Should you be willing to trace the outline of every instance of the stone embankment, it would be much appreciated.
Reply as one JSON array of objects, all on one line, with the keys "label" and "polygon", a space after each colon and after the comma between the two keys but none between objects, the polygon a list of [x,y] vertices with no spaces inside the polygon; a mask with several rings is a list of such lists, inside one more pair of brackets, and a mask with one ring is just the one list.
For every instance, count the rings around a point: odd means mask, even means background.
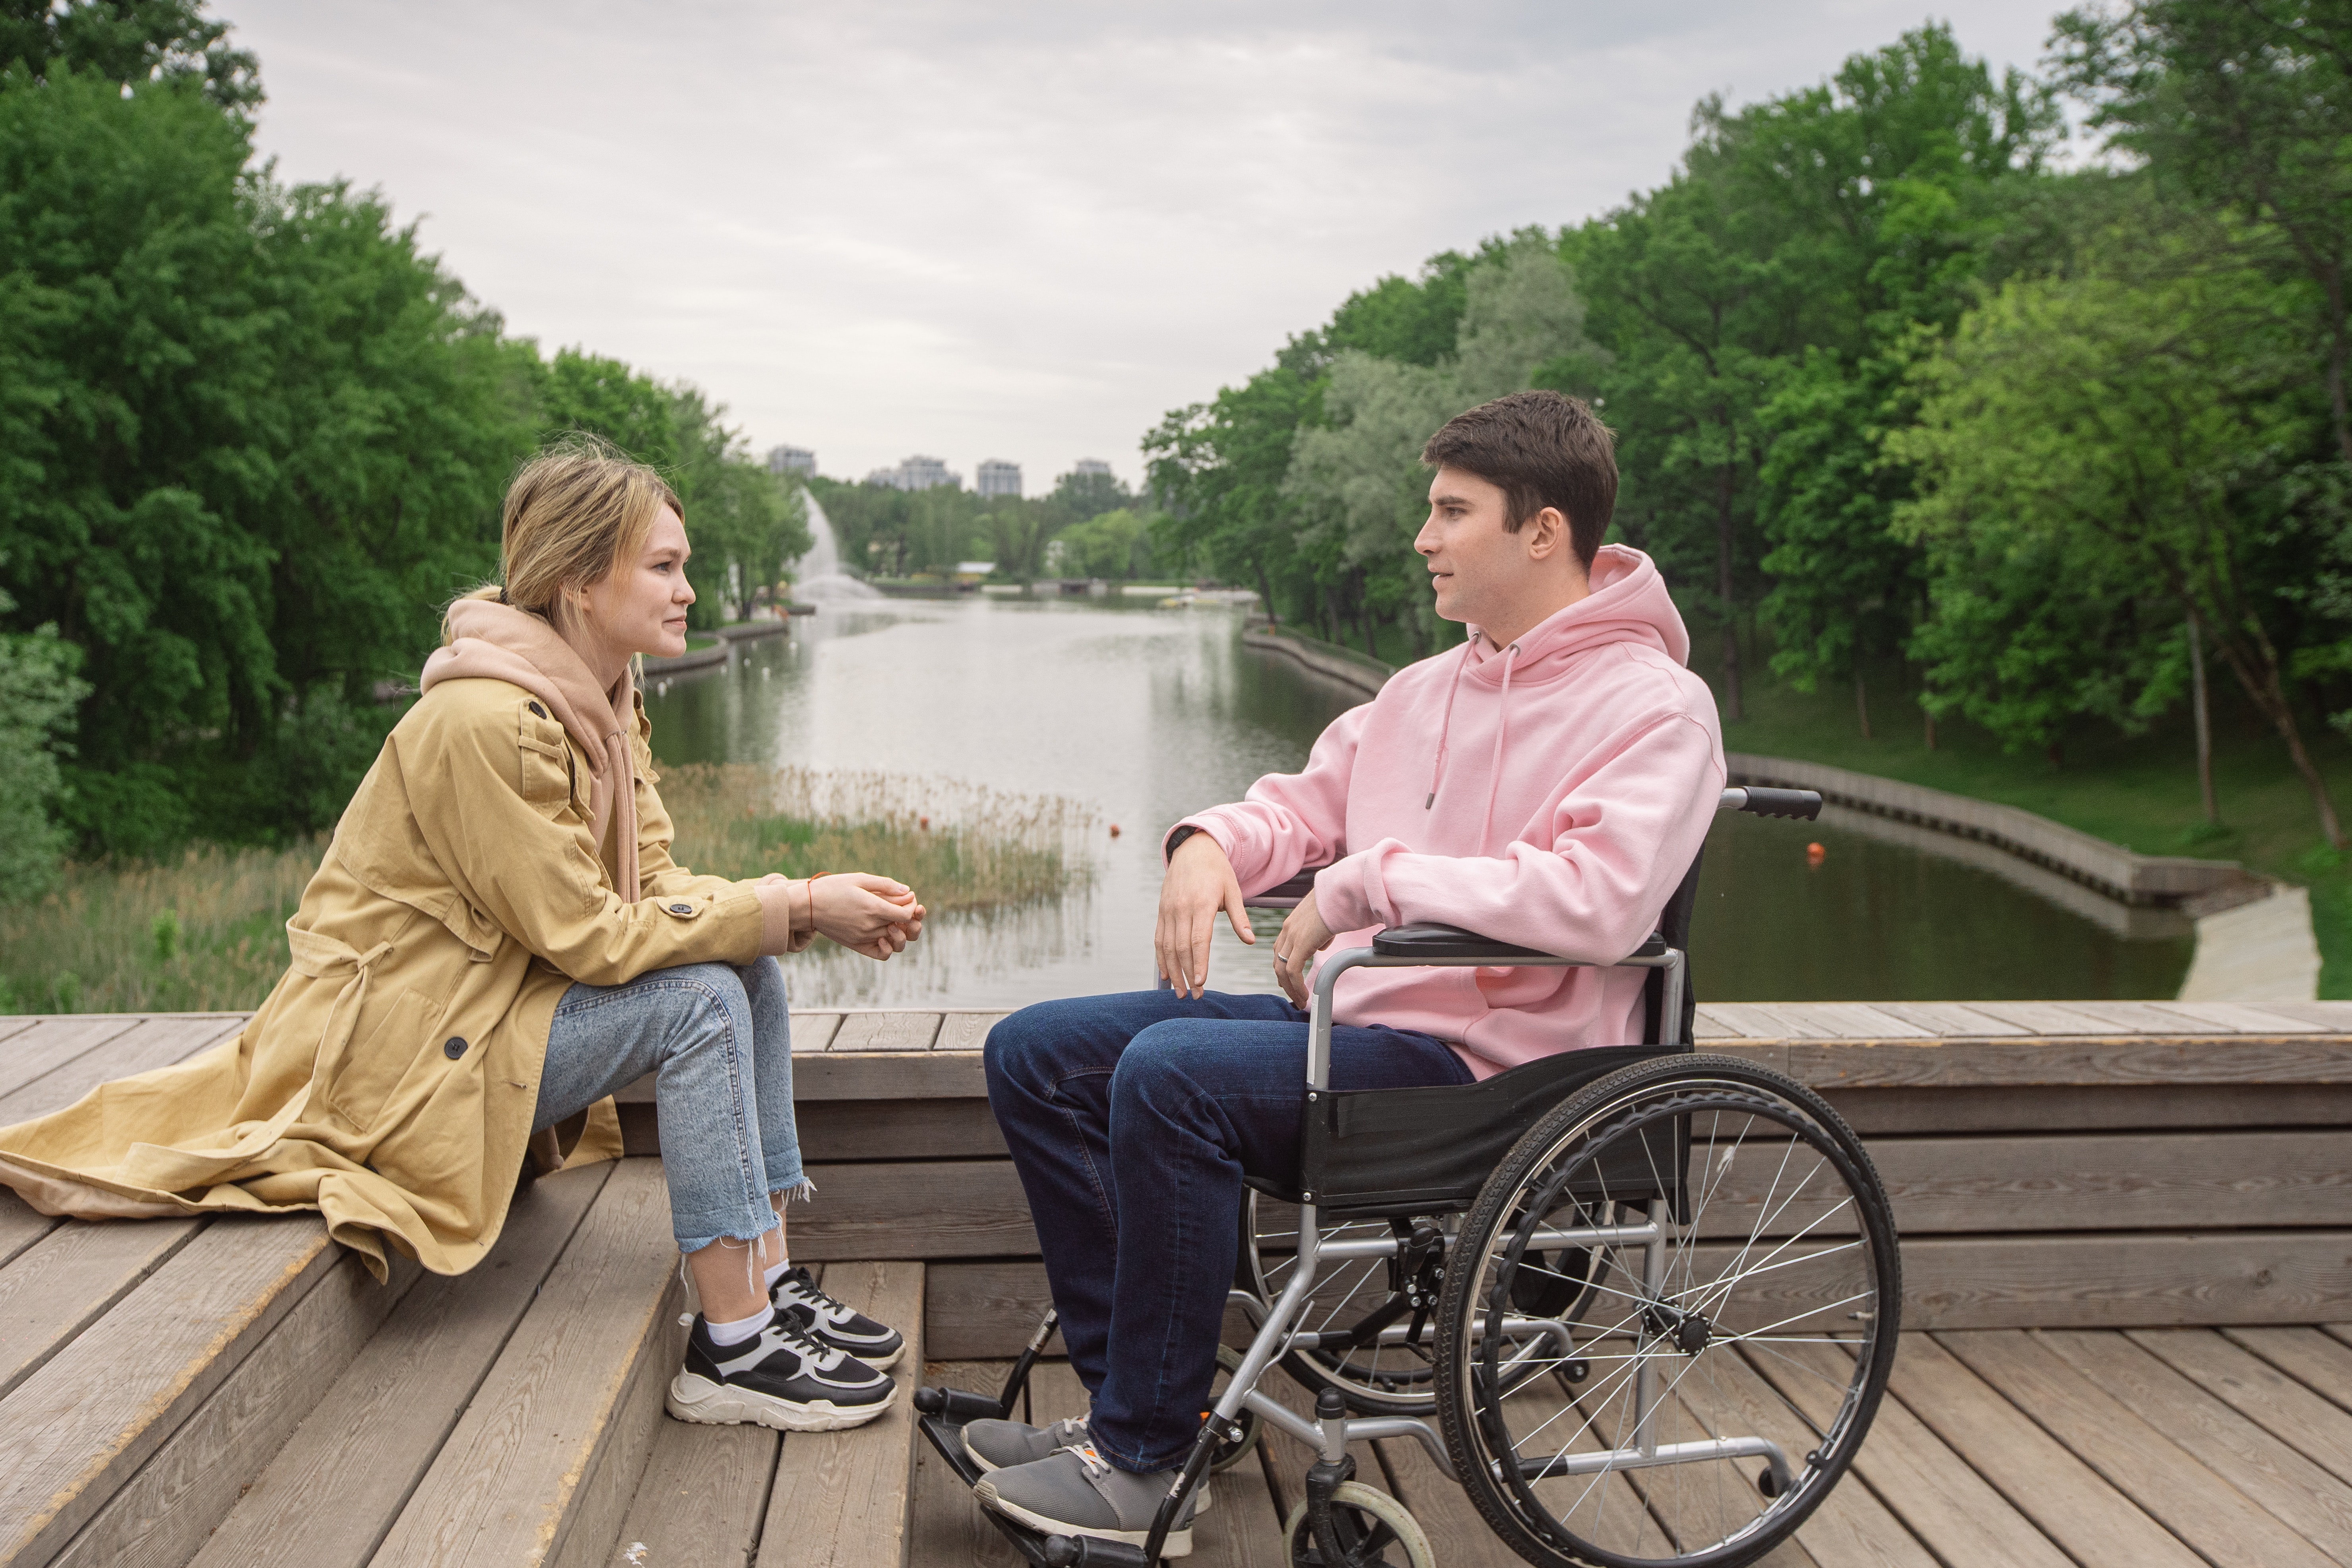
[{"label": "stone embankment", "polygon": [[[646,677],[664,677],[726,663],[732,656],[734,645],[740,641],[784,634],[789,630],[789,619],[782,616],[772,619],[755,620],[718,628],[715,634],[719,640],[708,647],[690,649],[688,653],[673,658],[646,658],[641,661]],[[790,613],[814,613],[794,605]]]},{"label": "stone embankment", "polygon": [[[1956,839],[2000,853],[1961,853],[1960,858],[2020,863],[2014,870],[1988,865],[2128,937],[2155,936],[2174,921],[2192,922],[2198,946],[2179,998],[2195,1001],[2297,1001],[2316,998],[2320,962],[2305,889],[2248,872],[2238,862],[2144,855],[2019,808],[1815,763],[1732,752],[1726,756],[1730,784],[1812,789],[1833,806],[1922,829],[1918,847],[1947,855],[1956,850],[1930,841]],[[1359,654],[1285,633],[1253,616],[1242,635],[1244,646],[1284,657],[1366,698],[1376,695],[1392,668]]]}]

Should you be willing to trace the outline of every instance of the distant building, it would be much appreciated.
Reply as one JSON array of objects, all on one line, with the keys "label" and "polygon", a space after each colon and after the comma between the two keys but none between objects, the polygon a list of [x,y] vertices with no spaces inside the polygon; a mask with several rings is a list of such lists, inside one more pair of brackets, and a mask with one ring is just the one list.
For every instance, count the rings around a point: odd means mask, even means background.
[{"label": "distant building", "polygon": [[967,584],[977,583],[992,574],[995,569],[994,562],[960,562],[955,569],[954,575],[959,582]]},{"label": "distant building", "polygon": [[1019,464],[993,458],[980,462],[975,471],[975,490],[982,497],[1006,496],[1018,499],[1022,494],[1022,472]]},{"label": "distant building", "polygon": [[816,471],[816,459],[813,450],[786,445],[771,447],[766,459],[769,471],[776,475],[795,474],[804,477],[813,477]]},{"label": "distant building", "polygon": [[1079,477],[1095,476],[1110,477],[1112,473],[1111,466],[1107,461],[1092,458],[1080,458],[1074,463],[1073,472]]},{"label": "distant building", "polygon": [[961,476],[947,468],[942,458],[917,454],[908,458],[894,468],[875,469],[866,476],[865,482],[911,491],[940,487],[961,488]]}]

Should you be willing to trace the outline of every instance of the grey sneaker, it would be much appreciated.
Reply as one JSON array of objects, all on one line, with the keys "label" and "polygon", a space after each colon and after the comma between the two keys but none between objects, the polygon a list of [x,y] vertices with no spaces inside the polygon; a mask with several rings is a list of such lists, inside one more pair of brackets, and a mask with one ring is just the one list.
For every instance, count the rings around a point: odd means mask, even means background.
[{"label": "grey sneaker", "polygon": [[[965,1451],[984,1473],[1042,1460],[1061,1448],[1084,1445],[1087,1440],[1087,1417],[1068,1418],[1042,1426],[1004,1419],[981,1419],[967,1424],[962,1430]],[[1211,1510],[1210,1479],[1204,1476],[1195,1489],[1191,1504],[1196,1516]]]},{"label": "grey sneaker", "polygon": [[1003,1419],[981,1419],[967,1424],[963,1429],[963,1445],[968,1454],[984,1473],[1022,1465],[1047,1458],[1060,1448],[1087,1442],[1086,1417],[1062,1419],[1044,1426]]},{"label": "grey sneaker", "polygon": [[[1181,1472],[1175,1469],[1138,1476],[1116,1469],[1088,1442],[1061,1449],[1045,1458],[993,1471],[975,1486],[974,1497],[983,1505],[1045,1533],[1092,1537],[1139,1547],[1145,1543],[1157,1511]],[[1191,1554],[1195,1504],[1189,1500],[1160,1549],[1167,1558]]]}]

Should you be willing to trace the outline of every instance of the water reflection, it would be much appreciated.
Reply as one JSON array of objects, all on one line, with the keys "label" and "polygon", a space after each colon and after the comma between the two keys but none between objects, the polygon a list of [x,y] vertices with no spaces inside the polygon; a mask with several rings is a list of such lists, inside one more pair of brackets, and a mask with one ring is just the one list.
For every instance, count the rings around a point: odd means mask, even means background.
[{"label": "water reflection", "polygon": [[[1236,797],[1260,773],[1297,769],[1322,727],[1360,699],[1281,659],[1239,647],[1237,614],[1225,608],[975,598],[950,601],[830,602],[783,637],[742,645],[730,666],[677,678],[648,704],[665,762],[731,761],[946,775],[1017,793],[1074,795],[1102,815],[1089,890],[1046,906],[938,921],[916,952],[883,966],[839,951],[795,958],[790,971],[803,1005],[987,1006],[1150,984],[1160,831],[1192,809]],[[1694,943],[1699,995],[1717,1000],[2171,996],[2187,967],[2188,940],[2130,941],[2036,889],[1889,837],[1879,823],[1790,824],[1721,818],[1712,833]],[[1221,928],[1211,972],[1221,989],[1273,990],[1268,942],[1248,948]],[[1810,839],[1828,847],[1823,866],[1809,870],[1802,850]]]}]

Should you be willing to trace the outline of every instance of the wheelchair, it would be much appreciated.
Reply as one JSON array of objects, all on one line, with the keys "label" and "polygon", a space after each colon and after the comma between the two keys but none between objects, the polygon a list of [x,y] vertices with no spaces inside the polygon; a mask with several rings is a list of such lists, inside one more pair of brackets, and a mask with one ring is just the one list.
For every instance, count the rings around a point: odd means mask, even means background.
[{"label": "wheelchair", "polygon": [[[1246,1350],[1222,1347],[1214,1405],[1143,1546],[1037,1532],[984,1509],[1029,1563],[1155,1568],[1163,1540],[1202,1479],[1257,1450],[1279,1513],[1283,1489],[1258,1437],[1276,1426],[1318,1454],[1285,1522],[1293,1568],[1431,1568],[1428,1537],[1395,1497],[1357,1479],[1349,1443],[1385,1438],[1418,1442],[1505,1544],[1538,1568],[1738,1568],[1785,1542],[1839,1481],[1866,1434],[1890,1374],[1899,1327],[1900,1263],[1889,1203],[1866,1150],[1822,1097],[1782,1075],[1738,1058],[1693,1054],[1685,947],[1698,871],[1695,861],[1649,940],[1622,963],[1645,969],[1645,1045],[1565,1051],[1465,1086],[1348,1091],[1329,1088],[1333,986],[1354,967],[1570,965],[1571,961],[1441,925],[1398,926],[1323,962],[1312,994],[1301,1163],[1295,1185],[1250,1179],[1230,1300],[1254,1329]],[[922,1429],[950,1468],[978,1482],[960,1434],[968,1420],[1012,1415],[1057,1321],[1050,1310],[997,1395],[926,1387],[914,1399]],[[1811,791],[1726,789],[1721,809],[1810,820],[1822,804]],[[1277,1365],[1314,1397],[1310,1420],[1261,1387]],[[1312,887],[1309,873],[1248,901],[1286,908]]]}]

